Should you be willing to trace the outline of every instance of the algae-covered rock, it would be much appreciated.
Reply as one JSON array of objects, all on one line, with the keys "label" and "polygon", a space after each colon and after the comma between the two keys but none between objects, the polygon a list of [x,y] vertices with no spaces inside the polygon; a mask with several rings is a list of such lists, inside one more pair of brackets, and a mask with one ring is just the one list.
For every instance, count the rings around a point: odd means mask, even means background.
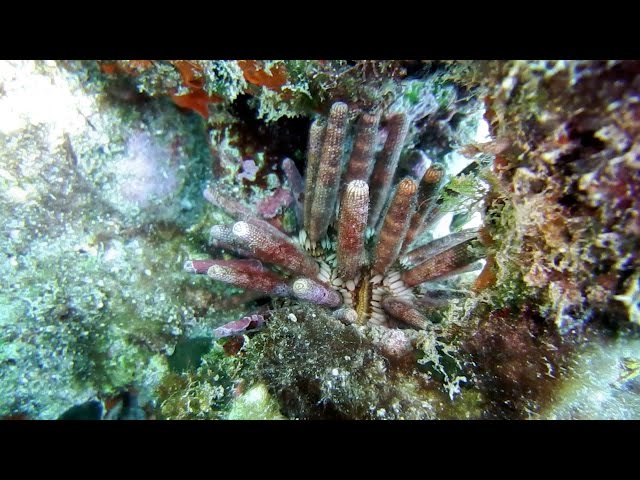
[{"label": "algae-covered rock", "polygon": [[487,117],[493,138],[504,145],[494,164],[493,205],[488,213],[498,218],[506,214],[513,218],[511,231],[493,230],[498,271],[498,283],[504,283],[504,279],[518,277],[527,290],[524,295],[539,305],[542,314],[564,334],[579,334],[592,320],[626,329],[635,317],[623,299],[640,267],[639,172],[640,125],[638,118],[637,92],[640,85],[640,67],[636,61],[569,61],[535,62],[514,61],[483,64],[485,74]]},{"label": "algae-covered rock", "polygon": [[[188,243],[178,229],[191,225],[201,210],[199,186],[207,153],[204,131],[169,104],[149,105],[113,99],[105,90],[95,64],[88,62],[44,62],[16,61],[0,63],[2,118],[0,129],[0,213],[5,231],[0,242],[1,311],[0,352],[0,415],[25,415],[30,418],[56,418],[67,409],[101,395],[109,395],[133,383],[147,400],[166,368],[166,354],[194,317],[193,307],[175,297],[182,251]],[[175,264],[177,268],[167,272],[167,266]]]},{"label": "algae-covered rock", "polygon": [[283,420],[286,418],[280,413],[278,403],[270,396],[266,386],[263,384],[259,384],[252,387],[243,394],[233,401],[227,419],[232,420]]},{"label": "algae-covered rock", "polygon": [[[230,407],[230,403],[236,392],[240,380],[239,375],[242,365],[241,359],[233,356],[228,356],[220,344],[214,343],[205,355],[200,356],[199,361],[185,362],[183,358],[179,359],[175,358],[170,360],[172,369],[163,376],[157,387],[156,396],[158,401],[160,418],[172,420],[211,419],[224,419]],[[200,351],[202,342],[194,342],[197,346],[191,345]],[[184,353],[179,355],[184,358]]]},{"label": "algae-covered rock", "polygon": [[262,379],[278,402],[282,413],[289,418],[315,419],[432,419],[441,414],[446,417],[450,402],[447,392],[428,369],[419,365],[411,344],[416,342],[418,335],[414,332],[400,342],[386,336],[382,329],[352,325],[344,325],[321,308],[305,305],[282,308],[272,316],[269,324],[260,335],[256,335],[246,350],[245,371]]}]

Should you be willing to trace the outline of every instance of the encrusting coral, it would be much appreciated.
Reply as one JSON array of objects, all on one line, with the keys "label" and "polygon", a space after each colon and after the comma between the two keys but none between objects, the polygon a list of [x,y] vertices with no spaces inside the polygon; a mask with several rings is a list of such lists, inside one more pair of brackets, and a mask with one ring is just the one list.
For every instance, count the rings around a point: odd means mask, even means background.
[{"label": "encrusting coral", "polygon": [[[437,240],[435,248],[424,247],[411,249],[420,234],[428,229],[430,216],[444,172],[437,164],[428,169],[421,179],[402,177],[392,189],[394,178],[409,126],[409,117],[403,113],[394,113],[386,118],[387,140],[375,159],[380,113],[361,113],[355,128],[355,138],[349,161],[345,161],[350,115],[355,115],[344,102],[337,102],[332,105],[327,119],[316,119],[310,128],[304,203],[301,207],[303,224],[297,236],[290,237],[255,215],[221,192],[208,189],[204,197],[237,219],[232,225],[216,225],[210,230],[213,244],[249,258],[240,260],[189,260],[184,264],[187,271],[207,275],[215,280],[278,297],[288,297],[335,309],[334,316],[347,323],[379,325],[393,327],[424,329],[429,322],[421,311],[428,302],[421,287],[425,283],[464,271],[484,256],[477,238],[477,230],[455,233]],[[299,186],[301,176],[291,161],[286,161],[289,174]]]}]

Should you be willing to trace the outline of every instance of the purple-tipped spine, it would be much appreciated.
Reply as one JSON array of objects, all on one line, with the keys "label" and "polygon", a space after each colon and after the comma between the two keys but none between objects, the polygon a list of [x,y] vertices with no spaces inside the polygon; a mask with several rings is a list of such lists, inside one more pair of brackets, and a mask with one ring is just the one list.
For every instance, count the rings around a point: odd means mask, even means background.
[{"label": "purple-tipped spine", "polygon": [[308,301],[318,305],[326,306],[330,308],[336,308],[343,304],[342,296],[330,287],[320,282],[307,278],[300,278],[293,283],[292,288],[293,294],[296,298]]}]

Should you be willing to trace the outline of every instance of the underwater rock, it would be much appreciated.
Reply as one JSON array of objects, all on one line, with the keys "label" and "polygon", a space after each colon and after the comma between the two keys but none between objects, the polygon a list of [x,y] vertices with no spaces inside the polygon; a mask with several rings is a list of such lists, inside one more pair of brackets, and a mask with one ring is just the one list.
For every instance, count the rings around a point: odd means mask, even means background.
[{"label": "underwater rock", "polygon": [[[109,395],[134,381],[146,402],[166,369],[166,357],[187,322],[193,321],[195,309],[172,300],[177,291],[175,281],[157,273],[175,260],[182,245],[174,227],[143,224],[160,219],[191,224],[199,207],[189,199],[190,186],[173,191],[167,212],[113,208],[119,195],[136,194],[134,186],[121,184],[120,192],[107,178],[107,170],[115,165],[133,125],[149,132],[161,131],[172,123],[169,139],[186,138],[185,144],[178,150],[195,152],[191,145],[196,145],[193,126],[165,114],[176,114],[159,106],[141,113],[142,105],[117,102],[106,95],[95,65],[81,62],[47,62],[17,61],[0,63],[2,122],[0,129],[0,210],[6,234],[0,239],[2,289],[0,295],[0,416],[23,414],[30,418],[54,419],[74,405],[78,405],[102,395]],[[190,174],[203,172],[192,161],[207,152],[204,133],[199,137],[205,150],[189,160],[192,167],[180,170],[183,184]],[[190,211],[183,210],[185,201],[193,205]],[[141,141],[146,143],[154,133]]]},{"label": "underwater rock", "polygon": [[633,321],[633,312],[622,300],[640,268],[640,189],[639,156],[640,148],[640,117],[637,94],[640,83],[640,64],[636,61],[568,61],[530,62],[514,61],[483,64],[488,91],[486,101],[491,133],[496,142],[505,142],[508,146],[495,158],[494,209],[496,218],[511,219],[508,227],[495,225],[490,231],[499,257],[497,283],[508,284],[507,277],[518,277],[527,289],[524,293],[563,334],[578,335],[592,322],[606,323],[624,329]]}]

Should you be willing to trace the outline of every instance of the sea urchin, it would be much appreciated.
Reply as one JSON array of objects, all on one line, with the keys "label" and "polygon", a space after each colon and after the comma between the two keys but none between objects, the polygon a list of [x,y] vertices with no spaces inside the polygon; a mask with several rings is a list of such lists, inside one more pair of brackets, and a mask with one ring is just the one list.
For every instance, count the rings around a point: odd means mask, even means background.
[{"label": "sea urchin", "polygon": [[362,113],[359,117],[349,159],[345,164],[349,112],[346,103],[338,102],[332,105],[328,118],[315,120],[310,129],[307,157],[306,178],[304,182],[292,161],[285,159],[283,166],[297,202],[298,216],[302,224],[297,236],[290,237],[220,192],[207,189],[204,197],[238,220],[232,225],[216,225],[211,230],[211,241],[246,258],[233,260],[188,260],[184,268],[190,272],[208,275],[215,280],[274,296],[295,298],[333,309],[335,317],[346,323],[373,324],[389,327],[424,329],[429,325],[424,308],[447,296],[446,290],[433,295],[422,284],[466,271],[482,257],[482,249],[476,246],[478,230],[470,229],[454,233],[413,249],[419,238],[438,217],[437,198],[444,179],[444,169],[436,164],[429,167],[421,179],[401,178],[394,187],[393,181],[410,122],[405,113],[395,113],[386,118],[387,137],[381,150],[375,154],[381,114]]}]

